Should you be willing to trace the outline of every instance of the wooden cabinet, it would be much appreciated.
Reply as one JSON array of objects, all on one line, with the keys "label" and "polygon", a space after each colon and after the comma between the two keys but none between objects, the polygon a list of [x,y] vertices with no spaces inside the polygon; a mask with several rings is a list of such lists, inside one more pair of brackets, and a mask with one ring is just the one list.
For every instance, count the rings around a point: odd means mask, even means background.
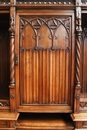
[{"label": "wooden cabinet", "polygon": [[71,112],[73,108],[73,103],[74,77],[74,60],[73,58],[75,53],[72,53],[73,50],[75,45],[71,36],[72,36],[74,31],[72,26],[71,24],[74,20],[73,13],[66,13],[64,17],[62,12],[61,11],[61,15],[57,12],[56,11],[57,15],[52,11],[48,14],[41,11],[41,15],[37,10],[37,12],[35,16],[33,16],[34,11],[31,11],[31,13],[24,13],[20,13],[16,22],[20,24],[17,24],[17,29],[19,26],[19,30],[17,30],[18,40],[17,45],[18,43],[17,49],[18,51],[16,52],[18,56],[19,61],[18,62],[19,70],[17,69],[16,73],[19,73],[19,84],[18,83],[19,89],[20,105],[19,109],[24,110],[31,109],[27,111],[33,111],[37,112],[40,111],[49,112],[54,112],[54,108],[56,112],[63,112],[64,110],[67,112]]},{"label": "wooden cabinet", "polygon": [[86,15],[87,17],[86,8],[86,1],[82,0],[68,0],[60,1],[62,0],[54,1],[47,1],[29,0],[25,1],[13,0],[8,0],[4,1],[0,0],[0,116],[0,129],[13,130],[29,130],[34,129],[45,130],[50,129],[57,130],[83,130],[87,128],[87,76],[87,72],[86,68],[87,64],[86,55],[87,55],[86,48],[87,35],[86,37],[87,30]]}]

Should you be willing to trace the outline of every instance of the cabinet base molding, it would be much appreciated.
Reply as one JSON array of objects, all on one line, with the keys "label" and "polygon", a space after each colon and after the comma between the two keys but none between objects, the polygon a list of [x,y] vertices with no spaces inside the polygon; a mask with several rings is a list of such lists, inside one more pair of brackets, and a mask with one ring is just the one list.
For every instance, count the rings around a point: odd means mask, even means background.
[{"label": "cabinet base molding", "polygon": [[87,113],[74,113],[76,114],[71,114],[72,120],[75,121],[87,121]]},{"label": "cabinet base molding", "polygon": [[87,113],[74,113],[76,114],[71,114],[71,117],[72,119],[75,123],[75,127],[76,129],[74,130],[86,130],[87,128]]},{"label": "cabinet base molding", "polygon": [[[72,120],[70,116],[70,114],[62,114],[58,113],[60,114],[52,113],[43,113],[45,114],[41,113],[20,113],[20,117],[19,114],[16,114],[15,118],[11,118],[13,117],[11,116],[15,114],[10,114],[12,115],[9,114],[5,119],[5,115],[4,114],[3,121],[0,122],[0,130],[2,129],[3,130],[74,130],[74,125]],[[1,116],[0,119],[1,121]],[[8,117],[9,115],[9,119]],[[19,119],[18,117],[19,115]],[[14,119],[16,120],[13,120]]]},{"label": "cabinet base molding", "polygon": [[19,115],[19,113],[6,112],[0,112],[0,120],[5,120],[9,121],[7,120],[12,121],[10,120],[15,121],[18,119]]},{"label": "cabinet base molding", "polygon": [[3,112],[0,112],[0,130],[15,130],[16,128],[16,122],[19,116],[19,113]]}]

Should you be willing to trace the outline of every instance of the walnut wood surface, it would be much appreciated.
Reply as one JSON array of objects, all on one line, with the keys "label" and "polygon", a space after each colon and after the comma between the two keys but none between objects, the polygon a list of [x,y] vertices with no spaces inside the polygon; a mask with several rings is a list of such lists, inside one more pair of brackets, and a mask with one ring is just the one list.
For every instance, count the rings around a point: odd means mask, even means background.
[{"label": "walnut wood surface", "polygon": [[[87,129],[87,68],[87,59],[86,61],[87,54],[86,50],[87,34],[87,4],[86,6],[87,1],[75,0],[76,1],[71,0],[45,1],[47,2],[35,0],[31,1],[30,0],[26,1],[12,0],[1,1],[0,2],[0,129],[9,130],[14,129],[16,130],[25,129],[45,129],[45,130],[49,129],[57,130],[55,129],[70,130],[80,130]],[[72,113],[73,123],[68,113]],[[18,120],[18,111],[21,115]],[[57,113],[67,113],[65,114],[59,114]],[[25,115],[21,113],[28,113]]]},{"label": "walnut wood surface", "polygon": [[[46,16],[42,17],[42,13],[40,16],[38,15],[32,17],[27,14],[27,16],[23,15],[25,16],[20,17],[20,21],[19,22],[20,24],[19,29],[20,33],[19,42],[20,40],[19,49],[20,56],[19,59],[19,68],[20,73],[19,76],[19,80],[21,104],[22,106],[35,105],[48,105],[54,105],[63,104],[63,106],[71,105],[72,107],[73,97],[72,99],[73,91],[71,94],[71,89],[73,90],[73,87],[71,82],[74,79],[69,76],[72,75],[73,78],[72,71],[71,70],[71,74],[70,74],[70,70],[74,69],[74,65],[72,59],[74,55],[74,53],[72,53],[72,48],[75,46],[72,43],[71,36],[73,31],[71,25],[71,18],[72,16],[72,21],[73,19],[73,15],[70,17],[66,16],[55,17],[55,12],[54,14],[54,18],[51,16]],[[72,65],[71,67],[71,63],[72,61]]]}]

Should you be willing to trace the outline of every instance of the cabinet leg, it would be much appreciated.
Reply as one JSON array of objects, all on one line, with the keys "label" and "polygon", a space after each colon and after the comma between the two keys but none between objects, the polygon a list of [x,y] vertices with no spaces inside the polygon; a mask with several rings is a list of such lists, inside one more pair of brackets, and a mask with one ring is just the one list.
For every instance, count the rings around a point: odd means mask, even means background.
[{"label": "cabinet leg", "polygon": [[9,127],[11,128],[15,128],[16,130],[16,121],[9,121]]}]

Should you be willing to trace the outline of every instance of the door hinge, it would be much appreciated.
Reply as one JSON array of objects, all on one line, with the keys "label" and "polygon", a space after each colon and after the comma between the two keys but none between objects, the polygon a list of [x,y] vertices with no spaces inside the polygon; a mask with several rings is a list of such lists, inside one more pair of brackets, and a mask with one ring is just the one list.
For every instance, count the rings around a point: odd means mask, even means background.
[{"label": "door hinge", "polygon": [[18,56],[19,55],[15,54],[14,63],[16,65],[18,65]]}]

